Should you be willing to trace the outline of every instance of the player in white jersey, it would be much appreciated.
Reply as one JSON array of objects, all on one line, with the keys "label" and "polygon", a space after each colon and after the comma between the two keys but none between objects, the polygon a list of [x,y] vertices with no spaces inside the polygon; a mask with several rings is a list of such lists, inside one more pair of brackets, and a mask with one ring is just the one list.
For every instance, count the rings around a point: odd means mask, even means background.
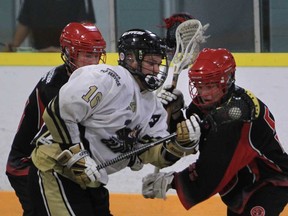
[{"label": "player in white jersey", "polygon": [[165,82],[167,75],[168,67],[165,42],[155,34],[147,30],[133,29],[126,32],[120,37],[118,45],[119,57],[119,66],[104,65],[86,66],[74,71],[69,80],[60,90],[58,95],[49,104],[44,113],[43,118],[45,125],[35,139],[37,146],[32,153],[33,168],[30,169],[30,190],[33,194],[35,209],[38,215],[89,215],[106,216],[111,214],[109,210],[109,196],[106,189],[102,190],[108,182],[108,175],[119,171],[128,166],[135,170],[141,169],[143,165],[149,163],[162,168],[173,164],[181,157],[187,154],[186,150],[193,151],[198,145],[200,134],[200,126],[194,117],[182,122],[177,125],[177,134],[176,139],[171,139],[140,154],[120,161],[105,168],[97,170],[96,165],[115,158],[121,154],[135,149],[142,145],[164,137],[168,135],[166,122],[167,114],[161,103],[153,92]]}]

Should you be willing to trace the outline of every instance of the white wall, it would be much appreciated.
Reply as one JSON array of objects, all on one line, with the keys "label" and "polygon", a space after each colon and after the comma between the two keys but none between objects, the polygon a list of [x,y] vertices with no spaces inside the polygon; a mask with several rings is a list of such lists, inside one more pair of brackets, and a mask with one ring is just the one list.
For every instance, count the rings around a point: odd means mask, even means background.
[{"label": "white wall", "polygon": [[[22,113],[26,99],[40,78],[50,67],[0,67],[0,99],[1,103],[0,110],[0,161],[0,190],[12,190],[5,174],[5,169],[8,153]],[[288,114],[287,110],[288,104],[287,96],[288,88],[288,68],[282,67],[263,67],[261,68],[241,67],[237,69],[236,78],[237,84],[250,90],[258,97],[268,105],[276,120],[276,127],[278,131],[279,138],[282,142],[285,149],[288,151],[288,135],[287,130]],[[153,171],[153,167],[148,165],[138,172],[133,172],[128,168],[118,173],[111,175],[108,187],[112,193],[141,193],[141,180],[144,175]],[[183,92],[187,105],[191,100],[188,94],[187,75],[187,71],[183,71],[180,76],[178,86]],[[162,169],[167,171],[174,170],[178,171],[183,169],[187,165],[195,160],[196,156],[185,157],[170,168]],[[171,71],[166,83],[171,82]]]}]

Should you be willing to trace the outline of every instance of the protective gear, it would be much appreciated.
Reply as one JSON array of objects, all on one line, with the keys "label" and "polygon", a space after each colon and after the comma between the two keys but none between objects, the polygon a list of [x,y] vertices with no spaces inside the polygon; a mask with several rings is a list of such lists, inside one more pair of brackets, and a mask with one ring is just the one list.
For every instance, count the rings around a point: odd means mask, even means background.
[{"label": "protective gear", "polygon": [[184,108],[184,97],[181,91],[177,89],[176,89],[171,85],[167,85],[163,87],[163,88],[157,95],[164,107],[167,108],[168,106],[172,106],[171,110],[172,112],[172,117],[173,119],[177,119],[181,113],[180,113],[182,108]]},{"label": "protective gear", "polygon": [[187,13],[178,13],[174,14],[168,18],[164,19],[165,25],[166,30],[167,28],[166,37],[166,42],[167,46],[171,49],[175,49],[176,47],[176,40],[175,33],[178,26],[186,20],[195,19],[194,17]]},{"label": "protective gear", "polygon": [[132,171],[138,171],[142,169],[144,165],[142,162],[142,160],[137,156],[139,155],[133,155],[135,156],[131,156],[130,160],[128,165]]},{"label": "protective gear", "polygon": [[199,123],[201,121],[198,115],[194,114],[190,116],[190,119],[187,119],[177,124],[177,134],[176,139],[164,145],[165,149],[170,153],[177,157],[182,157],[188,154],[196,154],[199,148],[199,144],[201,133],[201,131]]},{"label": "protective gear", "polygon": [[[168,63],[166,53],[166,46],[163,40],[155,34],[147,30],[137,29],[131,29],[124,33],[123,33],[118,42],[119,62],[118,60],[119,65],[123,66],[133,75],[138,76],[140,80],[144,87],[148,90],[153,91],[157,89],[162,86],[166,79],[168,74]],[[146,75],[142,73],[142,62],[146,54],[161,55],[163,64],[161,66],[160,71],[156,73],[151,70],[152,74],[146,74]],[[137,68],[135,69],[131,67],[131,53],[134,57],[137,62]]]},{"label": "protective gear", "polygon": [[171,184],[173,180],[174,176],[173,174],[174,172],[165,173],[161,172],[157,173],[155,173],[149,174],[142,179],[142,195],[146,198],[150,198],[152,199],[157,198],[166,199],[166,192],[171,188]]},{"label": "protective gear", "polygon": [[75,59],[78,59],[78,52],[86,52],[90,54],[95,54],[99,55],[99,59],[104,63],[106,62],[106,43],[101,33],[97,27],[92,23],[77,23],[72,22],[67,25],[63,30],[60,36],[61,56],[68,68],[70,73],[71,73],[78,68],[75,64]]},{"label": "protective gear", "polygon": [[99,182],[100,187],[100,183],[107,184],[108,180],[107,172],[103,169],[102,169],[98,171],[97,169],[97,165],[94,160],[90,157],[88,151],[84,149],[83,145],[84,144],[80,143],[72,146],[70,148],[63,151],[58,155],[57,160],[59,164],[66,167],[71,170],[71,171],[74,175],[74,180],[84,189],[91,183]]},{"label": "protective gear", "polygon": [[[201,109],[205,109],[217,106],[221,103],[221,100],[228,94],[230,89],[234,86],[236,65],[234,58],[230,52],[226,49],[221,48],[217,49],[212,49],[206,48],[201,51],[196,60],[188,72],[189,76],[189,82],[190,94],[192,98],[194,104],[198,106]],[[218,97],[215,96],[215,86],[218,91],[222,94]],[[205,91],[202,89],[206,89]],[[220,93],[216,93],[219,95]]]}]

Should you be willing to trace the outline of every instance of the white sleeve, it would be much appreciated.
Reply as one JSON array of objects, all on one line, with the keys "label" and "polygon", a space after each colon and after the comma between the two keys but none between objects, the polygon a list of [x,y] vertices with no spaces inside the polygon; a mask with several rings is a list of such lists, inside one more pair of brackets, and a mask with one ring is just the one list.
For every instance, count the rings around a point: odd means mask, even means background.
[{"label": "white sleeve", "polygon": [[60,89],[59,94],[59,110],[61,118],[64,122],[67,128],[73,143],[80,142],[78,124],[84,121],[96,112],[100,104],[112,85],[111,80],[105,73],[98,72],[96,71],[102,69],[96,65],[92,67],[91,66],[83,67],[73,72],[68,82]]}]

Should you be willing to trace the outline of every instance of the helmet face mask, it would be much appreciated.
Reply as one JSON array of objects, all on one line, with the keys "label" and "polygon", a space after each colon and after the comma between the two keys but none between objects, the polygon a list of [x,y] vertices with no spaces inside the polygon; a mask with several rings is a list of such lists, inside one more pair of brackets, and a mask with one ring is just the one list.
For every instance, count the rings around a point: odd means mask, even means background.
[{"label": "helmet face mask", "polygon": [[209,110],[214,108],[220,105],[229,93],[229,92],[234,85],[235,79],[235,72],[236,64],[233,56],[228,50],[224,49],[208,49],[206,48],[201,51],[196,60],[192,66],[189,71],[189,84],[190,94],[194,104],[198,106],[201,110]]},{"label": "helmet face mask", "polygon": [[168,65],[166,53],[166,46],[163,40],[159,37],[153,33],[149,31],[140,29],[133,29],[124,33],[120,38],[118,42],[119,61],[119,65],[124,67],[134,76],[140,81],[143,88],[150,91],[154,91],[163,85],[167,77],[168,71]]},{"label": "helmet face mask", "polygon": [[63,60],[68,68],[70,73],[71,73],[79,67],[94,64],[98,64],[101,60],[104,64],[106,61],[106,43],[97,27],[92,23],[69,23],[63,30],[60,37],[60,45],[62,50],[62,54],[61,56]]}]

